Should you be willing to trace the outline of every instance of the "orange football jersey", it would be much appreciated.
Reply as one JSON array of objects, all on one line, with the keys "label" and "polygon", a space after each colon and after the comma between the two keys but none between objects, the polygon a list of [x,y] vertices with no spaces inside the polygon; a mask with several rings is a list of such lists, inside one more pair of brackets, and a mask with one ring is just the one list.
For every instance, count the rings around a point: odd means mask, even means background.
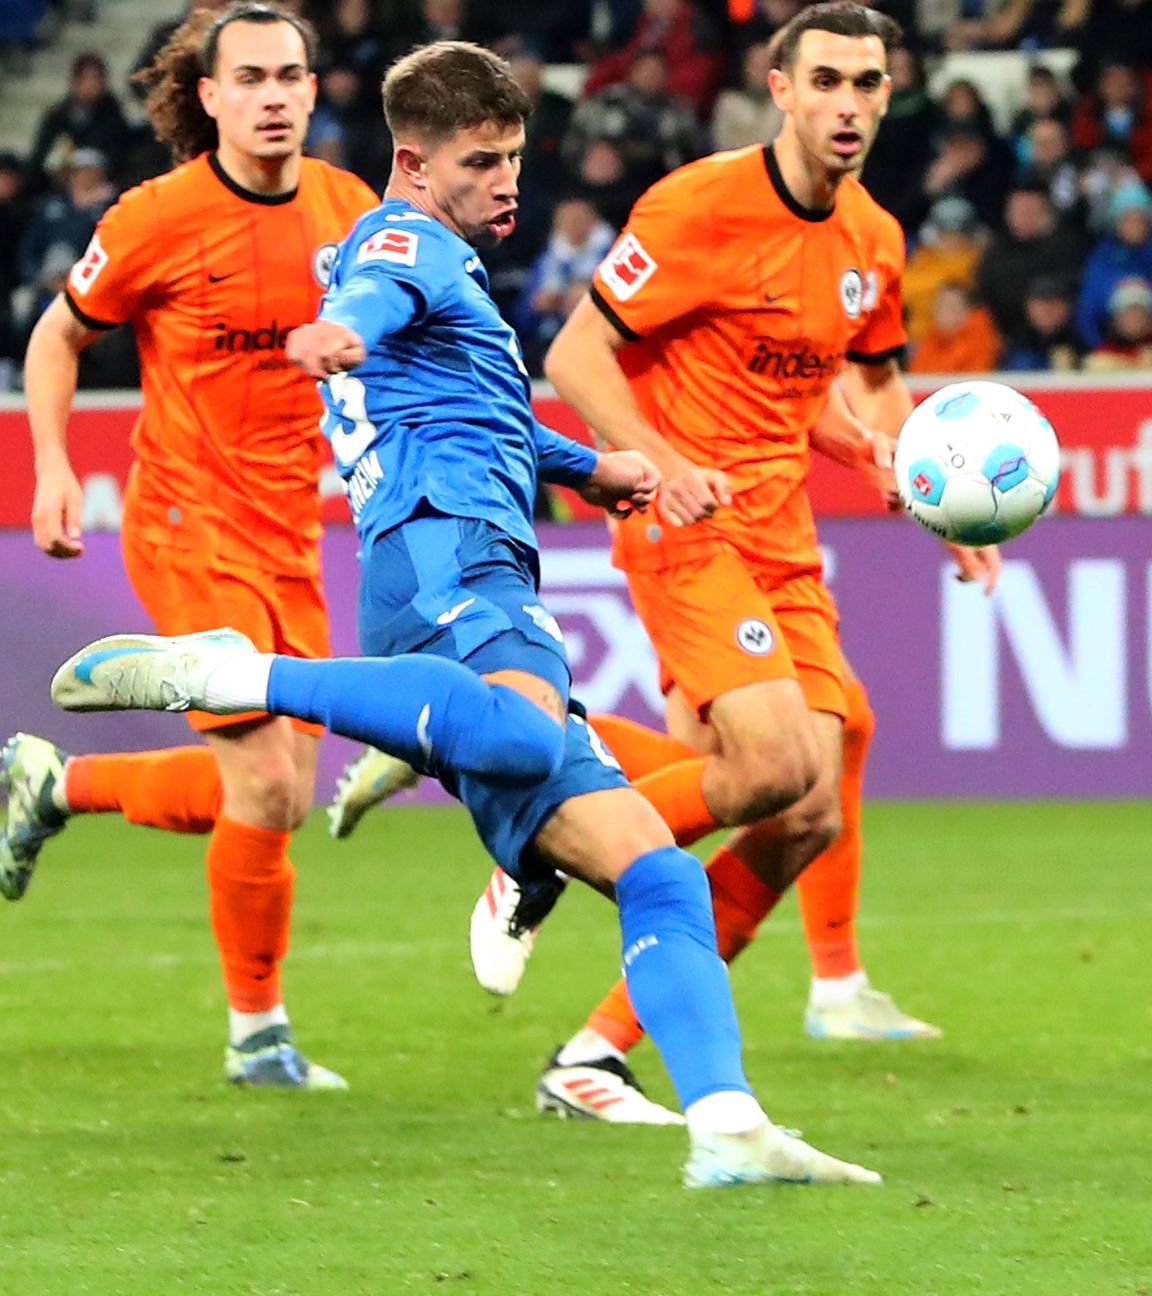
[{"label": "orange football jersey", "polygon": [[285,358],[287,332],[315,318],[337,246],[360,216],[379,203],[376,195],[357,177],[316,160],[304,159],[298,189],[271,199],[240,188],[208,153],[128,192],[104,215],[86,252],[71,272],[65,295],[77,319],[91,328],[108,328],[129,320],[135,331],[142,366],[143,410],[133,432],[134,462],[125,518],[144,542],[191,550],[285,574],[317,574],[320,525],[318,479],[325,455],[318,427],[321,406],[314,382]]},{"label": "orange football jersey", "polygon": [[876,362],[898,354],[906,341],[899,293],[905,245],[900,227],[852,177],[842,181],[830,212],[806,210],[787,192],[771,148],[753,147],[713,155],[682,168],[655,185],[636,203],[626,228],[593,277],[592,299],[627,340],[619,356],[642,412],[672,445],[697,464],[725,471],[735,499],[706,523],[674,529],[646,515],[618,525],[615,559],[624,568],[652,569],[729,544],[756,561],[819,570],[816,531],[807,495],[808,431],[825,406],[830,385],[846,359]]}]

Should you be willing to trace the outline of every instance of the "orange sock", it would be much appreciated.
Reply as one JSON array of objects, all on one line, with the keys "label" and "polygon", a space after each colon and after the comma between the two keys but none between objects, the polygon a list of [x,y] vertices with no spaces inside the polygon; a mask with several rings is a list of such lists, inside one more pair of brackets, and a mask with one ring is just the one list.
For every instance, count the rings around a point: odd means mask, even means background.
[{"label": "orange sock", "polygon": [[[752,941],[759,925],[780,899],[780,895],[760,881],[731,849],[724,845],[716,851],[709,862],[707,872],[712,894],[720,956],[728,963]],[[626,1054],[645,1034],[633,1011],[625,980],[621,977],[589,1017],[585,1027],[595,1031]]]},{"label": "orange sock", "polygon": [[245,825],[221,815],[211,835],[207,856],[211,919],[221,959],[230,1008],[243,1012],[266,1012],[282,1002],[279,965],[287,951],[294,876],[294,869],[287,855],[290,833]]},{"label": "orange sock", "polygon": [[861,969],[855,926],[862,859],[862,811],[864,771],[875,722],[865,689],[857,680],[848,683],[848,714],[845,722],[841,799],[842,829],[835,843],[804,869],[797,882],[800,909],[815,977],[824,978],[845,977]]},{"label": "orange sock", "polygon": [[119,812],[130,822],[175,832],[201,834],[211,832],[219,813],[222,795],[218,763],[208,746],[189,746],[146,752],[74,756],[66,764],[65,794],[73,814]]},{"label": "orange sock", "polygon": [[668,735],[629,720],[610,714],[597,714],[589,717],[590,723],[620,763],[625,775],[631,782],[673,763],[692,758],[698,758],[700,753]]}]

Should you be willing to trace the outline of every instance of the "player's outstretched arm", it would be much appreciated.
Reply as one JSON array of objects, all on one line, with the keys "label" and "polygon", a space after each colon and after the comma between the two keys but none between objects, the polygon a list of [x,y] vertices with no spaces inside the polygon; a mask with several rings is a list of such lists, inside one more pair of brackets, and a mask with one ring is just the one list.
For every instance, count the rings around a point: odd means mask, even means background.
[{"label": "player's outstretched arm", "polygon": [[[868,425],[886,432],[895,440],[913,407],[911,395],[895,361],[889,360],[877,365],[848,363],[842,376],[843,390],[852,413]],[[966,583],[980,582],[986,595],[993,593],[1001,568],[1001,557],[997,546],[971,547],[945,544],[957,564],[956,580]]]},{"label": "player's outstretched arm", "polygon": [[73,315],[62,295],[58,295],[39,319],[30,338],[25,358],[24,379],[29,421],[34,449],[36,483],[31,518],[33,534],[37,546],[50,557],[75,558],[83,554],[82,527],[83,494],[67,454],[67,425],[77,385],[79,354],[99,333],[84,326]]},{"label": "player's outstretched arm", "polygon": [[586,295],[558,333],[545,359],[545,373],[561,397],[577,411],[593,430],[618,449],[640,451],[663,476],[658,501],[661,514],[674,525],[689,525],[711,516],[718,508],[731,502],[731,494],[723,472],[698,466],[674,449],[641,413],[615,354],[626,341]]},{"label": "player's outstretched arm", "polygon": [[875,486],[889,509],[896,512],[902,507],[896,485],[893,469],[892,442],[887,432],[868,428],[853,414],[838,383],[830,388],[828,401],[823,412],[811,430],[809,440],[813,449],[840,464],[863,473]]},{"label": "player's outstretched arm", "polygon": [[351,327],[329,320],[323,319],[298,327],[289,333],[286,344],[286,353],[289,360],[302,368],[312,377],[320,380],[355,367],[364,361],[366,352],[363,340]]}]

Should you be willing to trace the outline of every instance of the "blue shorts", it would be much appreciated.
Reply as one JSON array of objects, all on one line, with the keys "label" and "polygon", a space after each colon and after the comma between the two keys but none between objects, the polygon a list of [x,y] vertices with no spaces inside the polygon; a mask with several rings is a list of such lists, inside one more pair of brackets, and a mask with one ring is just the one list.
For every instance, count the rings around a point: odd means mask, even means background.
[{"label": "blue shorts", "polygon": [[619,765],[587,724],[583,707],[569,698],[570,674],[562,636],[556,621],[538,601],[538,555],[490,523],[427,512],[371,540],[363,554],[359,610],[360,647],[365,655],[390,656],[406,653],[430,653],[460,662],[482,676],[501,670],[524,671],[549,681],[569,707],[564,761],[553,776],[534,787],[498,787],[471,776],[443,777],[444,787],[468,807],[483,843],[499,865],[525,885],[553,871],[536,861],[527,848],[556,809],[567,800],[586,793],[628,786]]},{"label": "blue shorts", "polygon": [[367,656],[391,656],[406,653],[432,653],[467,665],[481,675],[503,670],[521,670],[548,680],[565,700],[572,682],[560,627],[538,600],[539,567],[537,554],[486,521],[448,516],[428,511],[372,539],[362,554],[359,605],[360,650]]}]

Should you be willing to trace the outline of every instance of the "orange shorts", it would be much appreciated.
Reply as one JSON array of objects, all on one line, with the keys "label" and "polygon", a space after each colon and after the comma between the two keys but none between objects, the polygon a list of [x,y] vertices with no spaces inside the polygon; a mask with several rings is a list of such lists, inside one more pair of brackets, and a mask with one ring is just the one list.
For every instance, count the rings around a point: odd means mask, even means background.
[{"label": "orange shorts", "polygon": [[[311,658],[331,656],[327,610],[319,578],[279,575],[199,553],[142,543],[127,528],[122,535],[122,549],[127,573],[135,592],[161,635],[177,635],[230,625],[248,636],[261,651]],[[193,729],[204,732],[258,718],[261,713],[222,716],[193,711],[186,714]],[[323,732],[322,726],[294,720],[296,729],[317,736]]]},{"label": "orange shorts", "polygon": [[659,660],[663,693],[676,686],[703,719],[717,697],[746,685],[778,679],[797,679],[810,709],[846,716],[845,681],[848,671],[838,639],[838,610],[821,578],[808,572],[782,576],[778,569],[758,569],[731,550],[722,550],[697,561],[681,563],[659,570],[626,573],[633,604],[648,633]]}]

